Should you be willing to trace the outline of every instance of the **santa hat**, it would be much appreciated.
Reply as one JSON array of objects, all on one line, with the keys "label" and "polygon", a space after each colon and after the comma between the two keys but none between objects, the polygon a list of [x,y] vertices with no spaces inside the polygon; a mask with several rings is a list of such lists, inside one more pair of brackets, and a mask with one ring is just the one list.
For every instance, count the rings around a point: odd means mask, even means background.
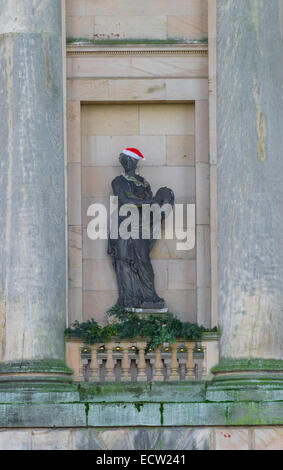
[{"label": "santa hat", "polygon": [[141,152],[137,149],[135,148],[127,148],[123,150],[122,153],[133,158],[140,160],[145,160],[145,158]]}]

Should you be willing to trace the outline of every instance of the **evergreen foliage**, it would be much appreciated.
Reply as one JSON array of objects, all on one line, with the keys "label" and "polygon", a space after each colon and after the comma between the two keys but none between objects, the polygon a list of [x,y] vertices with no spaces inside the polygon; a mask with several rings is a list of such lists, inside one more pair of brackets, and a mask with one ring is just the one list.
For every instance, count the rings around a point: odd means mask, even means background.
[{"label": "evergreen foliage", "polygon": [[107,342],[114,336],[124,339],[133,339],[139,337],[146,338],[150,347],[154,350],[158,346],[164,342],[175,343],[177,339],[191,340],[200,341],[204,332],[218,332],[217,328],[210,330],[196,324],[181,321],[171,313],[167,313],[159,317],[150,314],[147,318],[140,318],[137,314],[130,312],[119,306],[116,305],[107,312],[110,317],[115,317],[117,322],[109,324],[103,328],[93,319],[80,323],[76,320],[69,329],[68,327],[65,332],[67,336],[83,340],[87,344],[93,344],[99,342]]}]

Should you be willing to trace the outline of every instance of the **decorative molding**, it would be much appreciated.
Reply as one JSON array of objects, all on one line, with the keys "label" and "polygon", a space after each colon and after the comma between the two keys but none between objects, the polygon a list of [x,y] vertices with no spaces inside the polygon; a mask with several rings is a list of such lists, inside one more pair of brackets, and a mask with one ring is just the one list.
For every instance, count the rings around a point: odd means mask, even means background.
[{"label": "decorative molding", "polygon": [[128,55],[180,55],[193,55],[208,56],[208,48],[207,44],[199,44],[191,43],[193,44],[160,45],[161,44],[155,45],[154,44],[148,45],[131,45],[127,46],[123,45],[119,46],[118,45],[112,46],[101,46],[90,44],[90,45],[83,43],[82,44],[76,43],[76,44],[67,44],[67,56],[104,56],[119,55],[123,56]]}]

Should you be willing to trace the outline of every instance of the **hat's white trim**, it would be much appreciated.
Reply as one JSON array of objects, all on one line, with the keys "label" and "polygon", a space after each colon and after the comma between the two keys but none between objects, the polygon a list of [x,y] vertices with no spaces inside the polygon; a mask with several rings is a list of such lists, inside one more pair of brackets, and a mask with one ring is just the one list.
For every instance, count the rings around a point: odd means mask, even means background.
[{"label": "hat's white trim", "polygon": [[145,160],[146,159],[141,157],[135,153],[125,149],[122,153],[135,159]]}]

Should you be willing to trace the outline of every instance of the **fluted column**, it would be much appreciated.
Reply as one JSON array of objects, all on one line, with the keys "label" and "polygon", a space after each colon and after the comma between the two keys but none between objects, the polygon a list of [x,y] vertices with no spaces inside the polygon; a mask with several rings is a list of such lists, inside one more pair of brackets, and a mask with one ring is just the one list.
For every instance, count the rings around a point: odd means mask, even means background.
[{"label": "fluted column", "polygon": [[61,11],[61,0],[0,0],[0,122],[1,159],[0,164],[0,271],[0,381],[30,376],[54,379],[65,373],[63,332],[65,327],[66,309],[65,226],[64,149]]},{"label": "fluted column", "polygon": [[283,348],[283,153],[283,56],[282,33],[282,0],[217,0],[217,136],[218,158],[217,170],[218,192],[218,292],[219,321],[222,332],[221,339],[221,360],[218,373],[252,370],[270,370],[279,372],[282,368]]}]

